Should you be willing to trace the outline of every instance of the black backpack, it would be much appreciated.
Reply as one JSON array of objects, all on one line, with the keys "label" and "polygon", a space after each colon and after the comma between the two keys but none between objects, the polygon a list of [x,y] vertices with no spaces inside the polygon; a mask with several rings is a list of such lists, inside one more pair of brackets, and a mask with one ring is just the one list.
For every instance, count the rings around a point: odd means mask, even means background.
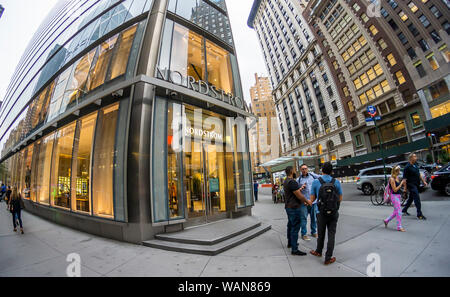
[{"label": "black backpack", "polygon": [[319,179],[321,186],[319,190],[318,199],[318,203],[319,211],[325,215],[329,216],[334,215],[338,211],[339,207],[339,198],[335,184],[335,179],[333,178],[330,183],[326,183],[321,177]]}]

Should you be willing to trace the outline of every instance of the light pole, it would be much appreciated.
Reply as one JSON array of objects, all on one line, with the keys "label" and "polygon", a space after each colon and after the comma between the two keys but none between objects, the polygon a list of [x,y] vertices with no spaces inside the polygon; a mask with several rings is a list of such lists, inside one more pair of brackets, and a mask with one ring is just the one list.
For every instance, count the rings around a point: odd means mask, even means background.
[{"label": "light pole", "polygon": [[377,120],[381,120],[381,118],[380,117],[376,117],[377,111],[376,107],[374,106],[368,106],[367,111],[368,113],[371,117],[374,122],[375,128],[377,134],[378,140],[380,144],[380,151],[383,164],[384,178],[385,186],[387,183],[386,164],[385,162],[384,153],[383,143],[379,129],[377,124]]}]

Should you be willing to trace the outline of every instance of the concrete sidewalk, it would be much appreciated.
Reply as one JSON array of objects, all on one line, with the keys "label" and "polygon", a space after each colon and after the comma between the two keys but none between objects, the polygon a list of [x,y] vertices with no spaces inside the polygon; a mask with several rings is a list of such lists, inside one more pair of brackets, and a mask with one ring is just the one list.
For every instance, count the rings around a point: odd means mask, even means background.
[{"label": "concrete sidewalk", "polygon": [[[297,276],[365,276],[369,263],[366,259],[370,253],[378,253],[381,258],[381,276],[450,276],[450,201],[424,202],[423,209],[428,221],[419,221],[413,216],[404,218],[405,233],[396,232],[393,224],[386,230],[382,221],[393,209],[389,207],[376,207],[367,202],[346,202],[342,204],[336,240],[335,254],[338,263],[325,267],[322,260],[309,255],[305,257],[292,256],[286,246],[286,217],[283,204],[273,204],[270,197],[262,192],[254,210],[254,215],[272,225],[272,230],[250,241],[214,257],[170,252],[104,239],[53,224],[42,219],[24,212],[23,217],[25,234],[13,233],[11,214],[6,211],[4,202],[0,204],[0,276],[66,276],[66,269],[69,264],[66,260],[68,253],[78,253],[81,257],[81,276],[184,276],[188,277],[205,276]],[[308,251],[315,247],[315,239],[307,243],[300,239],[301,250]],[[416,209],[411,209],[409,213],[414,214]]]}]

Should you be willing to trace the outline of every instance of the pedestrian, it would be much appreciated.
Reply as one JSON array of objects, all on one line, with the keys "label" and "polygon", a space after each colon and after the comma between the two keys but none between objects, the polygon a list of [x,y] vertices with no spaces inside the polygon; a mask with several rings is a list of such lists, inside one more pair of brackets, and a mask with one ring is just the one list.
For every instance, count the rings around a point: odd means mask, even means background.
[{"label": "pedestrian", "polygon": [[278,191],[279,187],[277,182],[275,182],[272,187],[272,198],[274,203],[278,203],[277,202]]},{"label": "pedestrian", "polygon": [[16,220],[20,221],[19,222],[21,234],[24,234],[22,221],[21,216],[21,211],[24,207],[23,202],[21,195],[17,192],[17,187],[14,187],[13,192],[12,190],[11,200],[9,204],[10,210],[12,214],[13,224],[14,228],[14,232],[17,232],[17,229]]},{"label": "pedestrian", "polygon": [[258,201],[258,191],[259,185],[257,181],[255,179],[254,184],[254,191],[255,201]]},{"label": "pedestrian", "polygon": [[311,200],[313,203],[317,198],[318,212],[317,216],[318,232],[318,237],[316,250],[312,250],[310,253],[315,256],[322,257],[322,253],[324,245],[325,236],[325,232],[328,231],[328,239],[324,265],[328,265],[333,263],[337,260],[333,255],[337,225],[338,221],[340,204],[343,198],[343,194],[340,182],[331,176],[332,172],[332,164],[328,162],[323,165],[322,171],[323,175],[312,183]]},{"label": "pedestrian", "polygon": [[5,184],[2,183],[0,190],[0,203],[2,200],[2,198],[3,200],[6,193],[7,188],[6,188]]},{"label": "pedestrian", "polygon": [[427,182],[425,181],[423,177],[420,173],[418,166],[416,165],[417,159],[417,154],[413,153],[409,155],[409,163],[405,167],[403,173],[403,178],[406,179],[406,187],[409,193],[409,197],[405,206],[402,211],[403,215],[409,216],[408,210],[414,200],[417,212],[417,218],[420,220],[426,220],[426,218],[423,214],[421,208],[421,202],[418,189],[420,186],[420,181],[421,179],[425,187],[427,186]]},{"label": "pedestrian", "polygon": [[311,202],[301,193],[299,184],[297,182],[294,177],[295,172],[293,166],[288,166],[285,171],[287,176],[284,182],[283,186],[285,198],[285,209],[287,214],[288,220],[287,228],[288,248],[292,248],[291,253],[292,255],[305,256],[306,254],[298,249],[298,235],[300,228],[300,220],[301,214],[300,207],[304,204],[311,205]]},{"label": "pedestrian", "polygon": [[9,204],[12,191],[10,186],[9,185],[5,195],[5,199],[7,206],[8,209]]},{"label": "pedestrian", "polygon": [[400,168],[399,166],[395,166],[391,172],[391,176],[389,179],[390,195],[390,199],[394,207],[394,210],[390,217],[383,221],[386,228],[387,228],[390,221],[395,217],[397,221],[397,230],[405,233],[405,229],[402,226],[401,199],[402,201],[401,195],[402,193],[401,188],[406,184],[406,180],[401,181],[399,180]]},{"label": "pedestrian", "polygon": [[[301,207],[301,235],[302,239],[306,241],[310,241],[310,239],[307,235],[307,220],[309,214],[310,220],[311,236],[317,239],[317,224],[316,220],[317,210],[317,199],[311,206],[303,205]],[[308,166],[305,164],[303,164],[300,169],[301,170],[301,174],[297,181],[301,187],[300,189],[303,195],[309,200],[311,195],[311,190],[312,184],[314,180],[320,177],[320,176],[314,173],[310,172]]]}]

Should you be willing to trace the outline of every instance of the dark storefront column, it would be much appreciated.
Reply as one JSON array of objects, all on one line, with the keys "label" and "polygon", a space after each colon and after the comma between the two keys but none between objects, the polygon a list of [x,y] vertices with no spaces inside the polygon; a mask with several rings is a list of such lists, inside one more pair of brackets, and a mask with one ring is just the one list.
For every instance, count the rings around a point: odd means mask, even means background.
[{"label": "dark storefront column", "polygon": [[[126,241],[138,242],[153,237],[159,230],[151,227],[150,182],[150,155],[153,101],[155,96],[153,86],[139,82],[134,88],[131,113],[129,134],[127,174],[127,193],[128,219],[130,226],[129,232],[126,232]],[[150,76],[154,75],[158,57],[161,34],[165,18],[165,13],[168,0],[155,0],[153,6],[150,11],[139,57],[136,74],[144,74]]]}]

